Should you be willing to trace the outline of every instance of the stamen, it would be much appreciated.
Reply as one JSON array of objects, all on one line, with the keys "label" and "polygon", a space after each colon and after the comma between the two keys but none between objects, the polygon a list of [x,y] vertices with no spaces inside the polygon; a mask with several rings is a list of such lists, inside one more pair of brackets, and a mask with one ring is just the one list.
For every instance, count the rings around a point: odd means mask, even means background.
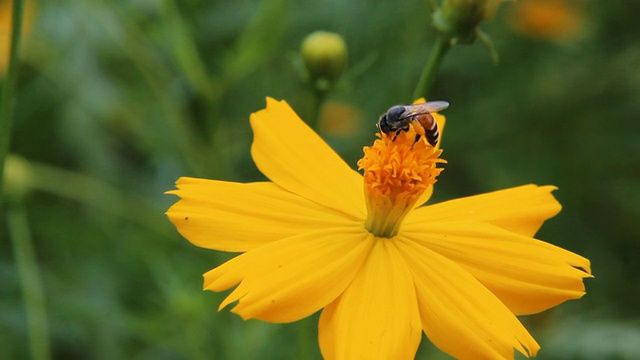
[{"label": "stamen", "polygon": [[436,178],[443,169],[435,167],[439,163],[446,163],[444,159],[438,159],[443,150],[432,147],[423,136],[416,142],[417,133],[411,124],[409,131],[389,134],[380,133],[372,146],[364,148],[364,157],[358,161],[358,168],[364,171],[364,188],[368,214],[365,226],[370,232],[377,236],[390,238],[396,235],[400,228],[402,221],[409,211],[415,207],[417,201],[427,188],[436,182]]}]

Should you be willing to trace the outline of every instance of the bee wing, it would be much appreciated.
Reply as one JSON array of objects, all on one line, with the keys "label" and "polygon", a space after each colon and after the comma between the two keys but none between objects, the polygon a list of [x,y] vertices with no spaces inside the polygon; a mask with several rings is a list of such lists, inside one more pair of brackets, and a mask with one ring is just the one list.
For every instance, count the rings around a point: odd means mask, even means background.
[{"label": "bee wing", "polygon": [[449,107],[449,103],[445,101],[431,101],[433,102],[428,102],[420,104],[410,105],[405,105],[405,112],[401,118],[405,118],[419,114],[423,114],[433,112],[437,112],[445,109]]}]

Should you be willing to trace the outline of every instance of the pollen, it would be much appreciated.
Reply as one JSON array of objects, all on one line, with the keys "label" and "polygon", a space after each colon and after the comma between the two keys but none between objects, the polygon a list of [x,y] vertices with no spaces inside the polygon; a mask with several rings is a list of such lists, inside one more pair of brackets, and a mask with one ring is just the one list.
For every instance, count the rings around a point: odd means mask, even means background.
[{"label": "pollen", "polygon": [[396,235],[406,214],[415,207],[417,202],[429,187],[435,183],[437,177],[443,169],[436,167],[438,163],[447,163],[439,157],[443,150],[429,144],[425,138],[421,136],[416,142],[416,132],[412,125],[408,131],[397,134],[393,133],[389,134],[380,133],[372,146],[364,147],[364,157],[357,162],[359,169],[364,171],[364,188],[368,214],[365,226],[370,232],[377,236],[390,238]]}]

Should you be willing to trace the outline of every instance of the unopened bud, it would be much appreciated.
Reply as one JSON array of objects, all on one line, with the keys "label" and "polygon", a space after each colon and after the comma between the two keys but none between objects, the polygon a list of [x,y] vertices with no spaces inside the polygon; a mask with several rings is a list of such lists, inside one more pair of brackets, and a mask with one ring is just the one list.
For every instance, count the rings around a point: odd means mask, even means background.
[{"label": "unopened bud", "polygon": [[8,199],[13,200],[24,197],[29,192],[31,185],[31,181],[34,177],[28,162],[24,159],[20,157],[12,155],[9,155],[6,160],[4,170],[5,189],[4,189]]},{"label": "unopened bud", "polygon": [[472,43],[477,37],[478,30],[477,29],[478,25],[484,20],[491,17],[501,0],[445,0],[442,4],[433,14],[433,24],[436,29],[451,40],[454,43]]},{"label": "unopened bud", "polygon": [[304,40],[301,47],[301,52],[303,60],[309,74],[310,80],[315,83],[317,81],[324,81],[333,82],[344,72],[347,62],[347,47],[343,38],[339,34],[323,31],[317,31],[308,35]]}]

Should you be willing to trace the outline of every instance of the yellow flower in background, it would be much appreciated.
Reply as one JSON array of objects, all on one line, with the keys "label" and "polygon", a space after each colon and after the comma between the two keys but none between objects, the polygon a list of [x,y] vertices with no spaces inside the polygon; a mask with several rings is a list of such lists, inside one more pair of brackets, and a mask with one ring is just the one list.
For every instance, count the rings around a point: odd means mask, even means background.
[{"label": "yellow flower in background", "polygon": [[[0,0],[0,76],[1,78],[4,74],[8,65],[11,42],[12,12],[12,5],[13,1],[9,0]],[[25,1],[22,29],[22,34],[23,38],[27,37],[28,33],[31,28],[34,14],[34,6],[32,5],[32,1]]]},{"label": "yellow flower in background", "polygon": [[[272,181],[241,183],[180,177],[176,190],[168,192],[181,198],[166,212],[181,234],[197,246],[223,251],[244,253],[204,274],[204,290],[222,291],[235,287],[219,308],[237,302],[232,310],[243,318],[282,323],[296,321],[322,310],[319,323],[319,343],[325,359],[413,359],[424,332],[435,345],[454,357],[464,359],[514,359],[514,350],[533,357],[540,347],[515,316],[536,313],[585,294],[583,278],[591,277],[589,260],[532,237],[545,220],[557,214],[561,207],[551,194],[555,187],[529,185],[420,207],[430,196],[438,174],[441,150],[422,140],[416,142],[413,128],[394,137],[381,134],[358,163],[365,176],[352,169],[282,101],[267,99],[267,108],[251,115],[254,140],[251,151],[256,166]],[[444,117],[434,114],[442,130]]]},{"label": "yellow flower in background", "polygon": [[584,16],[582,8],[583,0],[522,0],[514,3],[510,15],[510,24],[514,29],[523,34],[536,38],[548,40],[560,40],[565,39],[577,34],[584,27]]},{"label": "yellow flower in background", "polygon": [[0,0],[0,76],[4,74],[8,65],[10,48],[10,43],[12,16],[12,1]]},{"label": "yellow flower in background", "polygon": [[342,103],[329,100],[322,104],[318,121],[318,128],[321,132],[335,136],[347,137],[352,136],[360,129],[362,128],[362,115],[359,109],[346,103]]}]

